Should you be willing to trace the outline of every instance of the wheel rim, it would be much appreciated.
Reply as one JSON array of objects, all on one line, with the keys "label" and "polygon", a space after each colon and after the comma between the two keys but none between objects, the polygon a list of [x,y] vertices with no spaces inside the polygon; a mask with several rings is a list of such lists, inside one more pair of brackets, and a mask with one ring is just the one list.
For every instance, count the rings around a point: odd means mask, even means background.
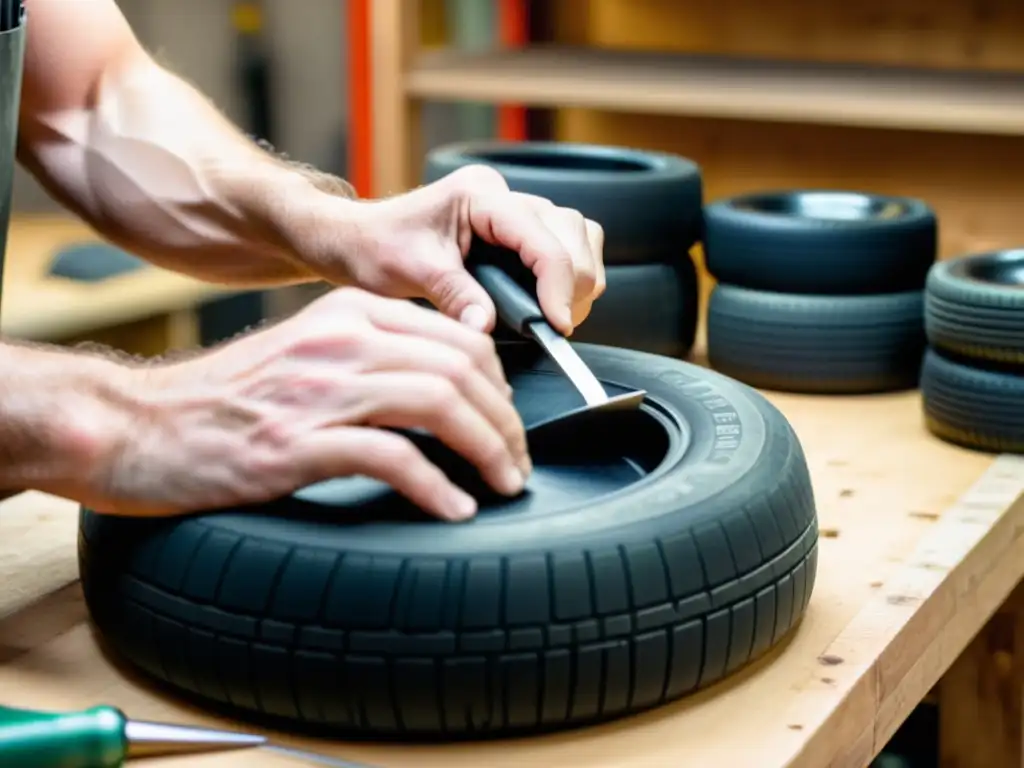
[{"label": "wheel rim", "polygon": [[1012,249],[977,255],[961,259],[950,265],[949,272],[953,276],[1007,288],[1024,288],[1024,249]]},{"label": "wheel rim", "polygon": [[735,201],[733,207],[740,210],[764,214],[827,221],[865,221],[893,219],[905,216],[910,209],[903,201],[851,192],[809,191],[748,196]]},{"label": "wheel rim", "polygon": [[[499,496],[486,487],[473,468],[433,439],[409,435],[421,450],[459,484],[479,499],[481,521],[514,515],[526,519],[548,516],[594,503],[654,479],[688,449],[691,437],[689,425],[655,398],[650,398],[636,411],[611,412],[582,426],[580,430],[548,438],[544,444],[530,446],[534,470],[523,495],[512,499]],[[292,495],[304,513],[342,515],[346,522],[391,522],[423,520],[424,514],[382,483],[362,477],[331,480],[303,488]],[[559,374],[540,370],[524,369],[507,373],[514,390],[513,400],[527,428],[577,406],[581,402],[571,383]],[[604,386],[610,395],[630,392],[631,388],[605,380]]]}]

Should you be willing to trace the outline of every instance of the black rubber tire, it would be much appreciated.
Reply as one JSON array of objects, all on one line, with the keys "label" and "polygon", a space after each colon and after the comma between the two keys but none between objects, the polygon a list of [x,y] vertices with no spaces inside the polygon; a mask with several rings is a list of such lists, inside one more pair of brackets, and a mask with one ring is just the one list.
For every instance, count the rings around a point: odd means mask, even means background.
[{"label": "black rubber tire", "polygon": [[860,394],[914,388],[918,382],[925,341],[922,312],[923,291],[867,296],[815,296],[762,292],[719,283],[710,294],[707,320],[708,358],[713,368],[759,388],[783,391],[828,394]]},{"label": "black rubber tire", "polygon": [[[934,346],[968,358],[1020,365],[1024,363],[1024,293],[1019,282],[1013,282],[1018,274],[1024,283],[1024,250],[1008,250],[966,256],[937,263],[928,274],[925,302],[925,328],[930,343]],[[1007,275],[1006,282],[998,282],[996,276],[1001,270]]]},{"label": "black rubber tire", "polygon": [[690,353],[694,343],[699,315],[698,277],[693,261],[688,257],[671,264],[612,266],[606,268],[607,290],[593,305],[589,316],[574,332],[573,341],[632,349],[671,357],[686,358]]},{"label": "black rubber tire", "polygon": [[1024,453],[1024,377],[1012,372],[973,367],[969,362],[930,347],[925,354],[920,385],[926,425],[933,434],[949,442],[966,447],[992,452]]},{"label": "black rubber tire", "polygon": [[[122,656],[174,689],[241,716],[342,733],[401,739],[460,738],[547,731],[615,718],[665,703],[719,680],[778,644],[795,628],[809,601],[816,575],[818,530],[812,487],[802,446],[786,418],[760,394],[739,382],[686,362],[624,350],[578,345],[579,352],[603,380],[647,389],[646,417],[688,424],[689,443],[673,443],[662,467],[616,497],[530,519],[480,515],[470,523],[450,526],[418,517],[399,524],[372,518],[354,522],[349,510],[310,513],[293,497],[258,514],[208,514],[173,520],[130,519],[81,513],[80,570],[89,613],[108,644]],[[564,382],[544,360],[538,366],[551,381]]]},{"label": "black rubber tire", "polygon": [[439,147],[426,156],[424,183],[431,183],[466,165],[483,164],[500,171],[512,190],[544,197],[561,206],[575,209],[602,225],[605,235],[604,260],[607,265],[639,264],[683,258],[700,238],[702,227],[703,186],[700,168],[690,160],[675,155],[617,147],[555,142],[468,142]]},{"label": "black rubber tire", "polygon": [[[704,213],[704,250],[708,271],[720,282],[753,289],[786,293],[844,295],[887,293],[922,289],[937,254],[937,224],[934,212],[923,202],[916,199],[827,190],[800,190],[756,193],[718,201],[707,206]],[[895,217],[827,218],[823,214],[807,215],[820,209],[836,210],[846,201],[861,201],[869,211],[897,210]]]}]

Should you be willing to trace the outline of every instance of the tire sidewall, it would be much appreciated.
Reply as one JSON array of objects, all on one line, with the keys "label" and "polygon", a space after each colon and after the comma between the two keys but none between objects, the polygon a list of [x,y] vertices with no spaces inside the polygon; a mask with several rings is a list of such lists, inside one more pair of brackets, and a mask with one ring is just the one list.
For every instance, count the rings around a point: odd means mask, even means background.
[{"label": "tire sidewall", "polygon": [[[508,143],[498,142],[467,142],[438,148],[427,156],[423,177],[425,183],[431,183],[461,168],[472,165],[486,165],[500,172],[512,191],[543,197],[562,207],[573,208],[602,226],[605,235],[604,258],[607,265],[645,263],[686,258],[703,233],[703,188],[700,168],[690,160],[676,155],[611,146],[545,142]],[[629,171],[556,169],[508,163],[478,157],[484,153],[495,154],[503,151],[547,155],[568,153],[626,160],[644,166],[644,170]]]},{"label": "tire sidewall", "polygon": [[[703,237],[707,270],[720,281],[759,290],[811,294],[844,295],[894,292],[921,289],[935,260],[937,248],[937,226],[934,211],[923,201],[911,198],[852,192],[905,207],[900,216],[892,219],[820,219],[738,208],[739,204],[750,198],[793,194],[793,191],[779,191],[719,200],[705,207]],[[799,190],[803,194],[835,194],[835,190]]]},{"label": "tire sidewall", "polygon": [[[587,506],[528,519],[483,513],[467,524],[411,523],[350,526],[301,525],[293,512],[301,507],[300,516],[332,519],[344,512],[287,498],[269,507],[257,531],[246,513],[196,515],[191,521],[226,533],[283,544],[398,557],[455,557],[547,551],[554,537],[564,549],[607,540],[610,531],[623,542],[656,538],[672,531],[694,529],[746,504],[757,483],[763,483],[768,464],[778,464],[800,449],[796,436],[780,413],[760,394],[745,385],[697,365],[645,353],[580,344],[575,346],[597,376],[608,383],[646,389],[649,399],[667,414],[689,425],[690,441],[687,449],[640,482]],[[546,360],[538,369],[548,370]],[[436,526],[446,525],[442,535]]]}]

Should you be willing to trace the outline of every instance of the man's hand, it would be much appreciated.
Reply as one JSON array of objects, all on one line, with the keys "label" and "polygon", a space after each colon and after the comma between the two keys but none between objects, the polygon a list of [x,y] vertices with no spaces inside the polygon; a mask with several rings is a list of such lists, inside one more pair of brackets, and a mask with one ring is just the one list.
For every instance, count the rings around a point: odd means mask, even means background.
[{"label": "man's hand", "polygon": [[[121,420],[126,433],[111,443],[86,488],[62,490],[103,512],[137,515],[161,515],[272,500],[310,484],[338,476],[363,475],[381,480],[428,512],[447,519],[464,519],[476,513],[475,501],[455,485],[405,437],[385,427],[426,429],[470,461],[500,494],[520,493],[530,470],[524,431],[490,337],[410,302],[379,297],[355,288],[342,288],[320,298],[288,320],[228,344],[198,358],[160,368],[139,370],[136,417]],[[118,419],[104,425],[110,431]]]},{"label": "man's hand", "polygon": [[28,28],[23,94],[19,120],[19,159],[48,192],[109,240],[165,268],[215,282],[250,287],[278,285],[323,279],[393,297],[428,299],[443,312],[476,328],[490,331],[496,319],[493,303],[462,266],[473,236],[515,251],[537,277],[540,306],[551,323],[567,335],[585,318],[605,287],[602,228],[576,211],[557,207],[543,198],[511,192],[498,171],[482,165],[463,168],[430,185],[390,199],[352,203],[350,188],[342,181],[263,151],[239,131],[195,88],[160,65],[141,46],[114,0],[33,0]]},{"label": "man's hand", "polygon": [[[491,331],[497,318],[493,302],[463,265],[473,237],[515,251],[536,276],[539,304],[550,322],[567,335],[588,316],[593,301],[605,291],[602,227],[574,210],[558,207],[544,198],[510,191],[501,174],[485,165],[462,168],[429,185],[390,199],[366,202],[333,201],[325,204],[313,220],[306,220],[307,233],[295,237],[296,250],[303,261],[330,281],[349,281],[375,293],[392,297],[425,298],[446,314],[480,330]],[[305,220],[300,211],[296,221]]]}]

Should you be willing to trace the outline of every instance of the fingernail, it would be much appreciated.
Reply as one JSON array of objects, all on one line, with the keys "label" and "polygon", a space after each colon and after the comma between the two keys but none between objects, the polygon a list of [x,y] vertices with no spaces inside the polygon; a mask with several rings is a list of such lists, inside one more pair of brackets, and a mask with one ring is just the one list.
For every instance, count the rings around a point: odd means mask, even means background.
[{"label": "fingernail", "polygon": [[469,326],[481,332],[485,327],[487,322],[487,315],[485,310],[478,305],[470,305],[464,309],[460,316],[460,322]]},{"label": "fingernail", "polygon": [[464,520],[473,516],[477,510],[477,504],[474,498],[460,490],[456,489],[451,494],[451,511],[450,518],[456,520]]},{"label": "fingernail", "polygon": [[567,305],[564,311],[563,316],[563,321],[565,325],[569,330],[566,335],[570,335],[574,331],[572,309],[571,305]]},{"label": "fingernail", "polygon": [[525,486],[525,478],[521,470],[513,466],[509,466],[502,474],[501,482],[503,487],[499,490],[508,495],[515,495],[521,492]]},{"label": "fingernail", "polygon": [[520,463],[520,470],[524,479],[524,483],[528,480],[532,472],[532,460],[527,456],[525,456]]}]

